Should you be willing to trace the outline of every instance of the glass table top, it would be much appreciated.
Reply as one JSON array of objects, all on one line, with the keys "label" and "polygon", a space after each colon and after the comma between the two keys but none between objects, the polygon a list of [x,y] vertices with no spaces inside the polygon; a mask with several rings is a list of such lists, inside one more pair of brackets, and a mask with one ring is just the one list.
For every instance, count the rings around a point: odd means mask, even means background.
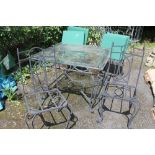
[{"label": "glass table top", "polygon": [[103,69],[107,62],[110,56],[110,49],[105,49],[98,47],[87,45],[68,45],[58,44],[53,48],[55,49],[56,61],[61,64],[65,64],[73,66],[78,66],[93,69]]},{"label": "glass table top", "polygon": [[[102,70],[105,66],[110,56],[110,49],[104,49],[100,47],[98,47],[87,45],[64,45],[60,43],[60,44],[55,45],[53,48],[51,47],[43,50],[42,55],[48,62],[49,60],[54,61],[54,57],[53,56],[55,50],[55,53],[56,63],[61,64],[69,65],[74,66],[78,66],[83,67],[89,69],[97,69]],[[38,54],[34,56],[36,57],[40,55],[41,54]],[[53,60],[52,59],[52,57],[53,57]]]}]

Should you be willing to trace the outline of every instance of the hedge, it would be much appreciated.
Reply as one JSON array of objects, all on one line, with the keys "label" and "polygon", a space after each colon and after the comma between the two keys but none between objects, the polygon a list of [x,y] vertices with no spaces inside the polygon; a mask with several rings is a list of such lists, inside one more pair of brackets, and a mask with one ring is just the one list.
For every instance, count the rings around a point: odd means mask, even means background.
[{"label": "hedge", "polygon": [[8,27],[0,27],[0,53],[1,57],[4,57],[7,53],[9,51],[14,55],[16,55],[16,49],[17,47],[21,49],[21,50],[25,50],[35,46],[43,47],[47,47],[53,44],[57,43],[61,41],[62,33],[62,31],[66,28],[62,26],[50,26],[52,27],[46,26],[40,26],[42,27],[36,26],[10,26]]}]

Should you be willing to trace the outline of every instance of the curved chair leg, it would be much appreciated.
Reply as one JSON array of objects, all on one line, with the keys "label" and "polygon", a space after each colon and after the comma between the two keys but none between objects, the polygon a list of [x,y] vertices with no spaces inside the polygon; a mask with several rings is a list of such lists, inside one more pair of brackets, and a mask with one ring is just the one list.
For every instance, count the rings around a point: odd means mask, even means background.
[{"label": "curved chair leg", "polygon": [[25,124],[28,129],[30,129],[30,127],[28,121],[30,121],[33,117],[33,115],[31,115],[28,113],[26,113],[25,118]]},{"label": "curved chair leg", "polygon": [[133,114],[132,112],[130,119],[129,117],[127,126],[130,130],[132,127],[132,125],[131,124],[133,120],[137,114],[139,110],[140,106],[139,101],[137,100],[133,101],[132,100],[131,105],[132,105],[134,109]]},{"label": "curved chair leg", "polygon": [[40,117],[42,122],[43,122],[43,124],[40,128],[41,130],[44,126],[44,123],[42,119],[42,114],[35,114],[32,119],[32,128],[34,129],[38,129],[36,128],[35,127],[34,121],[37,116],[39,116]]},{"label": "curved chair leg", "polygon": [[71,127],[69,127],[70,121],[73,121],[75,117],[76,119],[75,124],[78,119],[77,116],[73,113],[69,105],[68,104],[66,108],[69,112],[69,116],[67,120],[66,130],[67,129]]},{"label": "curved chair leg", "polygon": [[28,114],[26,114],[25,117],[25,124],[26,128],[30,129],[27,119],[28,119]]},{"label": "curved chair leg", "polygon": [[153,95],[153,107],[155,107],[155,95]]}]

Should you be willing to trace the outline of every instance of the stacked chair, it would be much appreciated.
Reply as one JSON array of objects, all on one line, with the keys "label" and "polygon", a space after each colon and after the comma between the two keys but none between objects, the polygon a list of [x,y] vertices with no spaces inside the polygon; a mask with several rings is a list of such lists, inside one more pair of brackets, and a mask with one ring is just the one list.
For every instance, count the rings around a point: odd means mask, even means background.
[{"label": "stacked chair", "polygon": [[[121,75],[123,74],[123,70],[124,56],[123,58],[124,53],[126,53],[128,47],[130,42],[130,37],[125,35],[116,34],[107,32],[108,33],[105,33],[101,39],[100,46],[102,48],[111,50],[110,51],[110,58],[105,67],[103,70],[103,71],[100,72],[98,85],[104,84],[106,82],[104,82],[105,80],[109,81],[113,78],[115,78],[119,75]],[[98,96],[98,94],[94,94],[94,96]],[[98,101],[97,101],[95,105],[98,104]],[[95,91],[95,93],[97,92],[99,91]],[[109,76],[106,75],[110,74],[109,75]]]},{"label": "stacked chair", "polygon": [[70,31],[77,31],[84,32],[84,45],[88,44],[87,43],[89,31],[89,29],[80,27],[69,26],[67,30]]},{"label": "stacked chair", "polygon": [[[48,70],[50,58],[52,61],[54,57],[55,60],[55,54],[51,52],[51,54],[47,59],[45,55],[43,49],[39,48],[36,47],[31,49],[27,52],[24,51],[20,52],[17,48],[17,53],[19,66],[21,74],[22,86],[22,92],[26,109],[25,122],[27,127],[30,128],[50,128],[61,123],[67,123],[65,128],[70,128],[71,121],[72,122],[74,122],[75,115],[73,113],[68,102],[61,92],[57,87],[55,88],[49,88],[50,80],[52,79],[51,74],[49,79],[48,74]],[[22,67],[24,66],[26,65],[29,70],[30,73],[29,86],[23,81],[22,76]],[[52,112],[54,112],[63,116],[64,120],[63,122],[59,122],[59,123],[55,120],[53,115]],[[50,120],[46,120],[45,115],[49,114],[50,118]],[[39,52],[39,57],[34,55]],[[64,113],[65,110],[65,115]]]},{"label": "stacked chair", "polygon": [[[130,50],[132,51],[127,51],[128,46],[130,42],[130,38],[127,36],[116,34],[115,34],[108,33],[103,36],[101,43],[101,47],[106,48],[111,48],[110,60],[109,61],[104,71],[106,77],[107,77],[104,83],[104,86],[99,96],[99,105],[98,109],[99,117],[98,122],[102,122],[104,117],[103,114],[106,111],[113,112],[125,115],[126,116],[128,120],[127,125],[128,128],[132,128],[132,124],[131,124],[137,113],[139,109],[139,102],[137,98],[137,88],[141,69],[144,56],[144,48],[142,49],[138,49],[134,48]],[[114,105],[118,104],[118,101],[120,101],[120,109],[118,110],[113,109]],[[134,67],[138,68],[138,72],[134,72]]]},{"label": "stacked chair", "polygon": [[75,45],[86,45],[88,37],[89,29],[79,27],[75,27],[71,26],[69,27],[68,27],[67,31],[64,31],[63,33],[62,40],[62,44]]},{"label": "stacked chair", "polygon": [[123,54],[126,52],[130,42],[130,37],[125,35],[115,34],[111,33],[107,33],[105,34],[104,34],[102,39],[100,45],[102,48],[106,48],[111,49],[111,54],[110,58],[111,56],[110,62],[108,62],[107,67],[106,65],[105,70],[109,69],[109,72],[115,74],[113,75],[120,74],[122,71],[122,65],[121,67],[117,66],[121,64],[120,62],[123,62]]}]

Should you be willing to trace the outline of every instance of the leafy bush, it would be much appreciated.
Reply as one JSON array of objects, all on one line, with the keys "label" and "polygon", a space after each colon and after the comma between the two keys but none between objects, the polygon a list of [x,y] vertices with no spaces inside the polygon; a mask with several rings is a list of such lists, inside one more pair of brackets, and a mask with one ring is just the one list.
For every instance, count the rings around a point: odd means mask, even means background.
[{"label": "leafy bush", "polygon": [[15,80],[18,81],[23,82],[21,83],[27,84],[27,79],[29,79],[31,75],[30,71],[28,66],[26,66],[22,68],[21,73],[19,68],[13,75]]},{"label": "leafy bush", "polygon": [[89,44],[95,45],[99,45],[101,40],[101,38],[103,34],[105,31],[104,27],[100,26],[102,27],[94,26],[87,26],[89,27],[85,27],[89,29],[88,41],[86,42]]},{"label": "leafy bush", "polygon": [[151,40],[151,42],[155,42],[155,27],[153,26],[144,26],[143,35],[142,34],[142,39],[150,42]]},{"label": "leafy bush", "polygon": [[65,27],[59,26],[50,26],[52,27],[46,26],[19,26],[10,26],[8,27],[0,27],[0,38],[1,36],[0,43],[0,49],[1,57],[4,57],[7,53],[9,50],[15,57],[16,53],[16,49],[17,47],[21,49],[22,50],[28,49],[35,46],[43,47],[47,47],[61,41],[62,33],[62,32]]},{"label": "leafy bush", "polygon": [[16,82],[12,76],[5,77],[5,79],[2,75],[0,78],[0,99],[4,99],[6,96],[10,102],[15,96],[17,88],[17,86]]},{"label": "leafy bush", "polygon": [[8,100],[11,101],[15,98],[16,94],[16,92],[11,89],[6,89],[2,90],[5,96],[7,96]]}]

